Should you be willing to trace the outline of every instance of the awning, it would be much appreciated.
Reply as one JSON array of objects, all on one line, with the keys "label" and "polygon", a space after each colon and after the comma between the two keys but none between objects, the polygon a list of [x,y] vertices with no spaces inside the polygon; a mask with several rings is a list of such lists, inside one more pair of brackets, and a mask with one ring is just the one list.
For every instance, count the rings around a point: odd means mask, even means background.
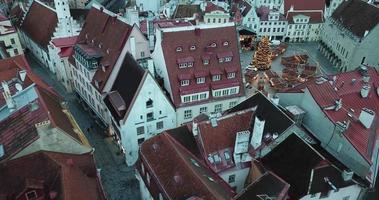
[{"label": "awning", "polygon": [[191,56],[189,57],[181,58],[177,59],[177,63],[183,63],[194,62],[194,58]]},{"label": "awning", "polygon": [[195,78],[205,77],[208,76],[208,72],[205,70],[198,70],[200,71],[196,71],[194,74]]},{"label": "awning", "polygon": [[210,73],[212,76],[215,75],[219,75],[223,74],[221,70],[222,69],[216,68],[212,68],[214,69],[210,69]]}]

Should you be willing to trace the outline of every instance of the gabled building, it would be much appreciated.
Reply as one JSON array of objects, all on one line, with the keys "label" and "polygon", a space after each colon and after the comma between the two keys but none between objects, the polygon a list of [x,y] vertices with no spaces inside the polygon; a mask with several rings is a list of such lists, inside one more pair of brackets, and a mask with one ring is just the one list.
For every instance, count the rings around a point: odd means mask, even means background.
[{"label": "gabled building", "polygon": [[87,200],[105,200],[106,198],[101,184],[100,175],[95,165],[93,153],[86,153],[78,155],[73,154],[49,152],[50,151],[40,151],[35,153],[13,160],[0,164],[0,193],[1,199],[15,199],[19,200],[24,199],[28,200],[35,199],[53,199],[72,200],[76,199]]},{"label": "gabled building", "polygon": [[230,21],[230,14],[223,8],[211,2],[206,2],[206,6],[205,7],[203,16],[203,20],[205,24],[222,24]]},{"label": "gabled building", "polygon": [[361,64],[366,64],[372,66],[379,70],[379,65],[376,50],[376,44],[379,39],[379,8],[366,2],[359,0],[350,0],[348,1],[344,1],[333,13],[326,21],[321,31],[320,51],[330,60],[334,67],[342,71],[351,71]]},{"label": "gabled building", "polygon": [[296,105],[305,112],[301,117],[303,126],[307,129],[321,142],[321,146],[332,155],[357,175],[368,182],[373,186],[377,178],[378,170],[378,141],[377,143],[378,130],[379,94],[379,75],[375,68],[363,66],[354,71],[343,73],[328,77],[321,77],[315,80],[310,81],[304,85],[303,89],[290,93],[280,93],[276,94],[280,97],[280,104],[285,107]]},{"label": "gabled building", "polygon": [[109,11],[98,5],[93,5],[87,16],[85,23],[74,47],[74,55],[69,59],[73,73],[75,91],[82,100],[87,104],[90,109],[104,124],[109,125],[111,122],[109,112],[103,101],[104,97],[110,92],[128,51],[137,60],[149,57],[150,54],[148,41],[136,25],[132,26],[127,24],[125,19]]},{"label": "gabled building", "polygon": [[74,36],[79,34],[80,28],[78,24],[73,19],[71,16],[69,7],[68,0],[54,0],[55,9],[42,2],[36,0],[31,3],[29,10],[26,13],[20,28],[20,33],[21,41],[25,48],[31,51],[36,58],[54,73],[56,73],[53,63],[49,56],[50,47],[49,46],[51,39],[56,38]]},{"label": "gabled building", "polygon": [[[212,114],[220,113],[225,110],[232,107],[244,99],[245,92],[243,87],[241,70],[236,29],[233,23],[228,23],[221,25],[206,25],[179,27],[171,27],[167,28],[161,27],[157,29],[157,38],[155,48],[152,57],[154,60],[157,73],[162,79],[165,90],[167,90],[176,109],[177,119],[177,124],[182,124],[188,122],[201,113],[208,114]],[[176,38],[182,38],[180,41]]]},{"label": "gabled building", "polygon": [[4,162],[8,160],[20,157],[42,150],[47,151],[77,154],[87,153],[92,151],[90,144],[63,102],[60,96],[31,72],[31,70],[24,56],[19,56],[0,61],[0,80],[2,85],[0,89],[2,95],[0,99],[0,162]]},{"label": "gabled building", "polygon": [[171,129],[176,127],[176,120],[175,109],[168,98],[155,80],[152,74],[147,70],[138,65],[131,54],[127,53],[110,91],[105,98],[105,104],[111,113],[112,119],[111,128],[116,139],[119,143],[121,149],[125,154],[126,163],[131,166],[137,161],[139,146],[142,142],[167,129]]},{"label": "gabled building", "polygon": [[284,14],[288,22],[288,26],[285,41],[294,42],[315,41],[319,41],[321,33],[320,30],[323,24],[326,5],[324,0],[316,0],[308,2],[301,0],[284,0],[282,9],[284,9]]},{"label": "gabled building", "polygon": [[20,54],[23,54],[23,50],[18,36],[18,32],[16,28],[11,22],[11,21],[2,14],[0,12],[0,44],[1,54],[2,58],[4,58],[16,56]]}]

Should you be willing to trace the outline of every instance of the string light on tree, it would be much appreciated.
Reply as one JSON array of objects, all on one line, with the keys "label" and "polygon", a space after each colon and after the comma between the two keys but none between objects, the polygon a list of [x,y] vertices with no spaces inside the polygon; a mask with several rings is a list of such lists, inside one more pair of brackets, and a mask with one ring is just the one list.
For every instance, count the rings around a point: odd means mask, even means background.
[{"label": "string light on tree", "polygon": [[258,47],[253,57],[252,63],[251,64],[256,68],[259,70],[267,70],[271,68],[271,62],[272,64],[271,55],[272,54],[270,50],[269,45],[270,42],[268,37],[266,36],[264,36],[259,43]]}]

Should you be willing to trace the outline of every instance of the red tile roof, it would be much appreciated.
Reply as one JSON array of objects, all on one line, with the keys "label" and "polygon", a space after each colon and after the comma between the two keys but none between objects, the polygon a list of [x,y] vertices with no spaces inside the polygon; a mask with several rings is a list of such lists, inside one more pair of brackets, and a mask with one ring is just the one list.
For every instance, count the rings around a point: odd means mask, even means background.
[{"label": "red tile roof", "polygon": [[[182,31],[168,32],[163,32],[162,48],[171,86],[171,91],[174,104],[177,107],[185,106],[185,104],[181,102],[180,93],[180,83],[178,80],[178,74],[197,74],[200,70],[203,74],[205,70],[209,72],[220,71],[221,77],[222,80],[226,79],[226,73],[224,72],[225,68],[232,67],[237,68],[235,80],[240,84],[240,93],[232,97],[244,95],[244,88],[242,85],[242,78],[239,53],[237,41],[236,30],[234,26],[227,26],[229,27],[206,28]],[[177,62],[178,59],[189,58],[187,57],[192,57],[194,61],[193,67],[179,68]],[[217,55],[221,55],[219,54],[233,55],[232,61],[229,62],[219,63]],[[204,66],[202,60],[205,56],[210,58],[208,65]],[[206,85],[211,86],[211,77],[206,75]],[[176,47],[182,47],[182,52],[176,52]],[[211,95],[208,101],[217,100]],[[217,47],[210,47],[211,43],[216,43]],[[193,45],[197,46],[195,50],[189,50]],[[190,84],[196,85],[196,81],[192,80]],[[228,42],[228,46],[223,46],[224,42]],[[181,37],[181,40],[176,39]],[[224,34],[219,34],[221,32]]]},{"label": "red tile roof", "polygon": [[288,23],[294,23],[293,18],[294,16],[299,15],[304,15],[309,17],[309,23],[323,23],[324,21],[323,12],[319,11],[315,11],[313,12],[287,12],[287,16],[286,17],[288,21]]},{"label": "red tile roof", "polygon": [[13,197],[24,193],[27,188],[37,189],[42,189],[43,195],[48,196],[52,193],[56,193],[58,199],[69,200],[75,200],[79,199],[84,200],[105,200],[105,196],[99,179],[94,161],[93,155],[89,153],[80,155],[46,152],[41,151],[13,160],[12,160],[0,165],[0,179],[2,180],[0,183],[0,196],[6,197],[13,200]]},{"label": "red tile roof", "polygon": [[75,45],[77,40],[78,36],[72,36],[74,37],[70,37],[60,38],[52,39],[52,43],[57,47],[61,47],[59,48],[66,47],[71,47]]},{"label": "red tile roof", "polygon": [[203,122],[198,124],[199,134],[198,136],[205,154],[206,158],[208,155],[223,149],[230,148],[234,149],[235,141],[237,132],[249,130],[251,121],[253,115],[253,111],[248,111],[241,114],[230,114],[221,118],[217,120],[217,126],[212,128],[210,121]]},{"label": "red tile roof", "polygon": [[33,2],[23,21],[21,26],[21,30],[27,35],[36,43],[46,50],[47,50],[47,46],[52,37],[58,22],[57,16],[55,11],[43,4],[37,1],[33,1]]},{"label": "red tile roof", "polygon": [[325,0],[285,0],[284,3],[284,9],[285,15],[289,9],[293,6],[293,9],[296,10],[300,11],[301,10],[320,10],[324,11],[326,5]]},{"label": "red tile roof", "polygon": [[[88,14],[82,29],[78,38],[78,43],[82,45],[92,46],[102,52],[102,57],[100,61],[101,64],[107,63],[110,65],[106,68],[105,72],[100,68],[96,71],[92,81],[93,85],[97,80],[99,87],[99,91],[101,91],[105,85],[122,50],[128,38],[133,27],[122,21],[116,17],[116,14],[109,15],[105,10],[102,11],[94,7],[92,7]],[[102,48],[98,48],[99,44],[102,44]],[[73,63],[72,58],[71,59],[71,63]]]},{"label": "red tile roof", "polygon": [[[370,92],[368,98],[362,98],[360,91],[363,85],[367,85],[362,80],[362,76],[358,70],[357,70],[336,75],[336,82],[332,85],[328,82],[319,85],[312,83],[307,86],[312,96],[319,106],[323,108],[325,107],[334,105],[333,100],[342,99],[342,108],[337,111],[333,110],[323,110],[326,115],[333,123],[342,122],[348,120],[351,122],[348,129],[343,133],[346,137],[362,156],[370,163],[375,140],[378,136],[379,108],[379,97],[376,93],[377,87],[377,83],[379,83],[379,73],[372,67],[368,67],[368,73],[370,76],[370,80],[367,84],[371,86]],[[359,120],[352,120],[348,115],[349,111],[356,118],[358,118],[363,108],[367,108],[375,112],[376,114],[373,124],[370,129],[366,129]],[[334,88],[337,88],[337,92]]]},{"label": "red tile roof", "polygon": [[223,8],[219,6],[214,4],[215,3],[209,2],[207,2],[207,4],[205,8],[205,13],[207,13],[215,11],[219,11],[226,12]]},{"label": "red tile roof", "polygon": [[[204,199],[213,200],[229,199],[235,194],[227,184],[180,144],[167,133],[163,133],[146,141],[141,145],[140,154],[140,158],[145,167],[151,178],[150,185],[154,183],[158,185],[159,191],[166,199],[185,199],[196,196]],[[140,174],[144,177],[144,174],[139,167]]]}]

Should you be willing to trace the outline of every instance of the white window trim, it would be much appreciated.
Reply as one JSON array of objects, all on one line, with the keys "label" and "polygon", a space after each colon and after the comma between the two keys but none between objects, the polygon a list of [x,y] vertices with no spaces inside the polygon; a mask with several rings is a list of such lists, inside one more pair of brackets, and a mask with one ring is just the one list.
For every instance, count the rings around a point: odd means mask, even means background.
[{"label": "white window trim", "polygon": [[182,85],[180,86],[188,86],[190,84],[190,80],[181,80],[180,84]]},{"label": "white window trim", "polygon": [[196,79],[196,83],[199,84],[205,83],[205,77],[200,77]]},{"label": "white window trim", "polygon": [[212,81],[217,81],[221,80],[221,75],[213,75],[212,77]]}]

